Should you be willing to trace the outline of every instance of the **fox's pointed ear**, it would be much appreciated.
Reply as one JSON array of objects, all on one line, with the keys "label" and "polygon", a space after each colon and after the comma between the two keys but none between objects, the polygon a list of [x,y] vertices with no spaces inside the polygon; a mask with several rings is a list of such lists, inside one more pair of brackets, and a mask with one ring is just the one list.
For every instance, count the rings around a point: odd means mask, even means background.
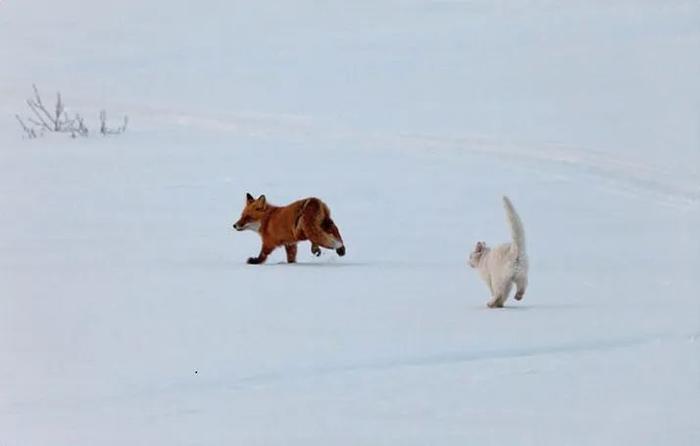
[{"label": "fox's pointed ear", "polygon": [[253,197],[250,193],[247,193],[246,196],[246,201],[249,205],[251,203],[256,200]]},{"label": "fox's pointed ear", "polygon": [[259,196],[257,200],[258,202],[261,206],[265,206],[266,204],[266,198],[264,194]]}]

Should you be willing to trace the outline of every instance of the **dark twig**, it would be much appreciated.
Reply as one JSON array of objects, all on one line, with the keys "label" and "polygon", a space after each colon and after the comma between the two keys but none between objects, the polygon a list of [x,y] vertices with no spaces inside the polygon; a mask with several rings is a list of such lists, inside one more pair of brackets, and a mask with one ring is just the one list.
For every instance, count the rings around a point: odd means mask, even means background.
[{"label": "dark twig", "polygon": [[105,110],[101,110],[99,115],[100,123],[100,133],[104,136],[113,135],[117,135],[125,132],[128,124],[128,116],[124,116],[123,122],[121,126],[114,128],[108,127],[107,122],[107,115]]},{"label": "dark twig", "polygon": [[37,138],[37,135],[35,129],[28,127],[24,122],[19,115],[15,115],[16,118],[25,132],[27,136],[27,138],[32,139]]}]

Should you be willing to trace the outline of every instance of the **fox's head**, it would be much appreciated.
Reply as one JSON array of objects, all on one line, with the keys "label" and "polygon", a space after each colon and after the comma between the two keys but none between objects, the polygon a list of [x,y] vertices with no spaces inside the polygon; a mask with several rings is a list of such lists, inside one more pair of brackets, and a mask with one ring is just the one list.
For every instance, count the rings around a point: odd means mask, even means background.
[{"label": "fox's head", "polygon": [[258,231],[260,227],[262,219],[266,213],[268,207],[265,196],[263,195],[255,199],[248,192],[246,195],[246,203],[239,220],[232,227],[238,231],[249,230]]},{"label": "fox's head", "polygon": [[471,253],[469,257],[469,264],[472,268],[476,268],[479,264],[482,257],[489,249],[485,242],[480,241],[476,243],[476,245],[474,249]]}]

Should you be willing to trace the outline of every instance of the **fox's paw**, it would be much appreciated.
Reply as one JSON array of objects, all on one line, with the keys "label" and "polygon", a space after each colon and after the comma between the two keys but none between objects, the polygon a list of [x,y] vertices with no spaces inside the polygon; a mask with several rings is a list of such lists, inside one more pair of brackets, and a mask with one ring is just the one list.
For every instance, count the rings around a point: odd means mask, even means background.
[{"label": "fox's paw", "polygon": [[253,257],[251,257],[247,259],[247,264],[260,264],[261,262],[259,258]]},{"label": "fox's paw", "polygon": [[311,253],[317,257],[319,257],[321,254],[321,250],[318,246],[318,245],[313,244],[311,247]]},{"label": "fox's paw", "polygon": [[338,248],[337,247],[336,252],[337,254],[342,257],[343,256],[347,253],[346,252],[345,246],[342,246]]},{"label": "fox's paw", "polygon": [[517,293],[514,295],[514,299],[518,301],[522,300],[524,296],[524,293]]}]

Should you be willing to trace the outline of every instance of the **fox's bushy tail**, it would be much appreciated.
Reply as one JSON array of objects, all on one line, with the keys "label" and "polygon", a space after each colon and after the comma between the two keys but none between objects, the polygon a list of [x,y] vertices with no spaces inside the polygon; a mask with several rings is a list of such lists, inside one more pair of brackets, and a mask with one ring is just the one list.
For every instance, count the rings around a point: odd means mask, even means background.
[{"label": "fox's bushy tail", "polygon": [[302,208],[301,223],[307,236],[311,242],[329,249],[338,249],[343,247],[343,241],[338,229],[330,216],[330,211],[326,205],[321,200],[314,198],[309,198]]},{"label": "fox's bushy tail", "polygon": [[512,241],[512,249],[518,253],[516,254],[525,254],[525,238],[524,229],[520,218],[508,197],[503,196],[503,201],[505,210],[511,233]]}]

